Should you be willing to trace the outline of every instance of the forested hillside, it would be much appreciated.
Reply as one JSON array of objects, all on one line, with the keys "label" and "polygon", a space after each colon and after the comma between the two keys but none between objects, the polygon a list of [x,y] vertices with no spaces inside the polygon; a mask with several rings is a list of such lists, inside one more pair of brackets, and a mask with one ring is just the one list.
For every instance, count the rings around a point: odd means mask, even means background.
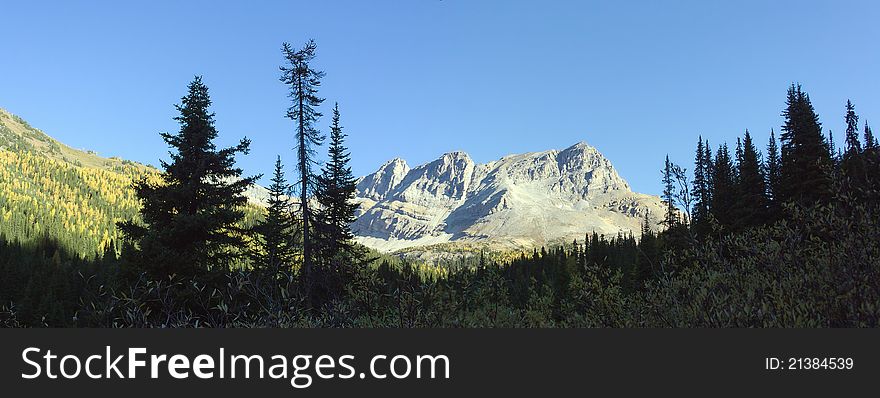
[{"label": "forested hillside", "polygon": [[[48,237],[71,253],[87,258],[102,256],[109,252],[118,255],[122,245],[122,235],[117,226],[118,222],[138,219],[141,205],[135,194],[134,183],[145,179],[153,183],[160,182],[158,170],[142,164],[113,157],[104,158],[90,151],[73,149],[35,128],[19,117],[0,108],[0,218],[0,239],[27,243]],[[246,208],[246,224],[253,225],[264,210],[250,203]],[[264,195],[262,188],[251,187],[248,191],[249,199]]]},{"label": "forested hillside", "polygon": [[137,217],[140,205],[132,188],[133,181],[157,176],[156,171],[143,165],[117,159],[104,159],[94,154],[69,148],[36,129],[20,118],[0,108],[0,216],[0,237],[6,240],[29,242],[45,236],[50,237],[72,252],[87,257],[95,257],[111,249],[115,254],[120,248],[120,234],[116,226],[117,222]]}]

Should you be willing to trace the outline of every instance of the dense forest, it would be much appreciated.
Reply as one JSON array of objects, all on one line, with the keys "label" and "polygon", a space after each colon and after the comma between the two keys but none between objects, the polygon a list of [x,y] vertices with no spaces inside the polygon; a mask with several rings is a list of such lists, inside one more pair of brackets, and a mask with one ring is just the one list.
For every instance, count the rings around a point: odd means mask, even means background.
[{"label": "dense forest", "polygon": [[[267,208],[255,216],[242,192],[256,179],[235,166],[235,154],[247,153],[251,141],[244,139],[231,148],[218,148],[208,87],[196,76],[177,107],[179,132],[162,134],[172,157],[153,173],[134,166],[112,175],[19,151],[10,143],[0,150],[0,217],[0,324],[6,326],[211,327],[877,327],[880,320],[880,148],[868,124],[861,124],[852,102],[841,108],[846,128],[843,149],[826,136],[807,93],[798,85],[790,86],[782,107],[780,133],[770,129],[765,151],[748,130],[734,143],[714,146],[699,136],[691,172],[667,158],[661,169],[666,207],[663,232],[651,231],[649,219],[639,235],[600,236],[586,231],[583,240],[503,257],[487,253],[430,267],[373,252],[353,243],[349,226],[357,209],[350,203],[355,190],[340,103],[333,105],[328,138],[319,129],[323,99],[318,93],[325,73],[311,67],[318,48],[312,40],[299,49],[284,43],[280,81],[289,91],[293,154],[281,154],[274,161]],[[317,163],[315,155],[329,137],[326,163]],[[295,171],[293,183],[285,175],[285,155],[289,155]],[[45,193],[81,190],[58,196]]]}]

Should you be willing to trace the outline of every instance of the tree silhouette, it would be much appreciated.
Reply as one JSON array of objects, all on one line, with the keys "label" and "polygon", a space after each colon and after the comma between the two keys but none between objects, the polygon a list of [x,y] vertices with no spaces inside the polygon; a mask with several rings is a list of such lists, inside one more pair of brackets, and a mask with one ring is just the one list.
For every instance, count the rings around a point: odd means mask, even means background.
[{"label": "tree silhouette", "polygon": [[287,117],[296,122],[295,147],[297,160],[296,167],[300,177],[299,184],[301,228],[303,247],[303,274],[306,290],[310,289],[312,265],[314,260],[311,223],[315,221],[315,215],[310,207],[309,199],[314,188],[314,177],[311,167],[316,164],[314,146],[320,146],[325,138],[316,128],[315,124],[322,115],[316,108],[325,100],[317,95],[324,72],[313,69],[310,65],[316,54],[317,47],[314,40],[310,40],[299,50],[294,50],[289,43],[282,43],[282,49],[287,65],[281,67],[281,82],[288,86],[292,105],[288,108]]},{"label": "tree silhouette", "polygon": [[254,267],[261,267],[271,274],[276,274],[283,270],[289,270],[293,264],[297,249],[296,245],[300,234],[297,228],[297,221],[294,217],[293,210],[293,205],[289,198],[290,192],[290,186],[284,177],[283,166],[280,155],[276,160],[271,184],[268,188],[269,194],[266,217],[255,226],[254,230],[258,236],[258,248],[253,255]]},{"label": "tree silhouette", "polygon": [[765,184],[765,177],[760,156],[754,144],[750,133],[746,130],[742,143],[742,154],[737,166],[737,188],[738,200],[736,206],[736,221],[741,228],[761,225],[766,221],[767,211],[767,190]]},{"label": "tree silhouette", "polygon": [[731,230],[734,225],[734,208],[737,202],[736,181],[736,177],[729,150],[726,144],[722,144],[716,153],[712,179],[713,184],[711,213],[722,229]]},{"label": "tree silhouette", "polygon": [[211,100],[201,78],[197,76],[188,86],[188,93],[176,107],[181,114],[174,119],[181,125],[177,134],[161,133],[162,138],[172,149],[169,163],[162,161],[162,183],[156,184],[143,180],[135,185],[136,193],[142,204],[141,214],[144,226],[129,222],[122,223],[121,228],[139,244],[139,261],[142,266],[158,275],[169,275],[175,273],[193,274],[198,270],[224,269],[244,256],[244,232],[239,225],[245,215],[242,208],[247,202],[244,192],[258,177],[241,178],[242,170],[234,166],[234,154],[248,153],[250,141],[245,137],[234,147],[217,149],[213,141],[219,135],[214,125],[214,114],[209,111]]},{"label": "tree silhouette", "polygon": [[708,143],[704,143],[701,135],[698,139],[695,157],[693,189],[694,205],[692,226],[697,237],[702,237],[709,233],[709,215],[711,203],[711,187],[710,183],[711,169],[711,154],[708,150]]},{"label": "tree silhouette", "polygon": [[845,121],[846,125],[845,140],[846,146],[845,151],[845,155],[852,155],[862,153],[862,148],[858,133],[858,124],[859,116],[855,113],[854,106],[849,99],[847,100],[846,107]]},{"label": "tree silhouette", "polygon": [[767,147],[767,158],[765,162],[765,173],[768,202],[768,213],[771,219],[775,218],[778,214],[780,209],[778,197],[780,173],[780,162],[778,146],[774,130],[771,128],[770,136]]},{"label": "tree silhouette", "polygon": [[678,217],[675,205],[675,179],[673,165],[670,161],[668,154],[665,159],[664,168],[662,171],[662,181],[664,189],[663,191],[662,198],[666,206],[666,210],[663,222],[671,229],[678,223]]},{"label": "tree silhouette", "polygon": [[800,85],[792,85],[788,91],[786,107],[782,114],[786,119],[780,139],[782,143],[781,153],[780,180],[778,198],[782,203],[789,202],[807,206],[819,202],[826,202],[831,194],[830,175],[832,164],[827,144],[821,131],[821,126],[807,93],[803,92]]},{"label": "tree silhouette", "polygon": [[349,165],[350,155],[344,144],[345,135],[340,124],[339,104],[335,104],[333,111],[329,148],[328,147],[329,159],[322,169],[322,173],[317,179],[316,199],[320,203],[323,222],[320,235],[322,252],[326,256],[330,257],[344,252],[350,254],[353,248],[351,241],[353,236],[349,225],[355,220],[355,212],[358,206],[352,202],[355,196],[356,180]]}]

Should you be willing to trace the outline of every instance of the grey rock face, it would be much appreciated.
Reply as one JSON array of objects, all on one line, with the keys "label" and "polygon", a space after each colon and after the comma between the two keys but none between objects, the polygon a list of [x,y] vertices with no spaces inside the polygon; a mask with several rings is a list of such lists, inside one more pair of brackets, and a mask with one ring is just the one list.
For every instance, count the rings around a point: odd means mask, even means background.
[{"label": "grey rock face", "polygon": [[510,155],[485,164],[475,164],[468,154],[461,152],[446,153],[436,160],[411,169],[401,158],[384,163],[376,172],[361,178],[357,186],[358,217],[351,227],[360,243],[385,251],[452,241],[490,242],[513,247],[534,246],[560,240],[582,239],[586,233],[615,234],[621,232],[638,234],[647,213],[654,229],[663,215],[663,205],[659,197],[632,192],[628,184],[618,174],[609,160],[591,146],[582,142],[565,149]]}]

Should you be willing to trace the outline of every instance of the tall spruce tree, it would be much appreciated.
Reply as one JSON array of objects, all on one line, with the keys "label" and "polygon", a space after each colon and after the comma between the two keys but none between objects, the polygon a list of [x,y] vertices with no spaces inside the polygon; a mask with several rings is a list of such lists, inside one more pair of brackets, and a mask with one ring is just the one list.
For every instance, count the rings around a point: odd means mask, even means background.
[{"label": "tall spruce tree", "polygon": [[865,144],[863,152],[863,156],[865,168],[865,174],[867,177],[867,189],[870,193],[867,200],[877,201],[880,200],[880,146],[875,138],[869,125],[865,122],[864,130]]},{"label": "tall spruce tree", "polygon": [[735,217],[734,210],[737,199],[735,170],[732,162],[730,153],[726,144],[722,144],[716,153],[712,179],[713,183],[711,213],[719,225],[723,230],[730,231],[734,226]]},{"label": "tall spruce tree", "polygon": [[317,179],[316,197],[321,206],[322,217],[324,222],[321,228],[321,249],[327,257],[342,253],[351,254],[353,247],[351,243],[352,235],[350,225],[355,219],[355,212],[358,206],[353,202],[356,188],[356,180],[349,165],[350,155],[344,144],[345,135],[340,124],[340,116],[338,103],[334,105],[328,151],[329,157],[323,168],[322,173]]},{"label": "tall spruce tree", "polygon": [[783,203],[790,202],[802,205],[810,205],[820,202],[825,202],[831,197],[831,171],[832,163],[827,144],[821,130],[821,125],[807,93],[802,90],[800,85],[793,85],[788,89],[786,107],[782,114],[785,120],[780,137],[782,144],[781,151],[780,180],[778,198]]},{"label": "tall spruce tree", "polygon": [[297,252],[299,233],[294,215],[293,204],[290,200],[291,188],[285,178],[281,159],[279,155],[276,160],[272,179],[268,189],[269,193],[266,216],[253,228],[258,236],[258,248],[253,255],[254,265],[272,274],[291,269]]},{"label": "tall spruce tree", "polygon": [[709,141],[707,139],[704,144],[704,148],[705,152],[704,156],[705,168],[704,172],[706,176],[707,180],[707,186],[709,194],[709,198],[708,207],[711,208],[711,194],[713,190],[713,184],[714,162],[712,153]]},{"label": "tall spruce tree", "polygon": [[670,229],[677,225],[679,220],[675,206],[675,193],[673,168],[674,167],[667,154],[665,161],[664,168],[662,171],[662,181],[664,188],[662,195],[662,198],[666,205],[666,210],[663,223]]},{"label": "tall spruce tree", "polygon": [[736,202],[736,221],[741,229],[761,225],[767,218],[767,191],[765,183],[765,177],[760,154],[755,147],[750,133],[747,129],[741,145],[741,157],[737,166],[737,187],[736,191],[739,198]]},{"label": "tall spruce tree", "polygon": [[845,156],[850,156],[862,153],[862,147],[859,138],[858,124],[859,116],[855,113],[854,106],[849,99],[847,100],[846,107],[845,122],[846,126],[845,139]]},{"label": "tall spruce tree", "polygon": [[[651,228],[650,214],[646,211],[644,217],[641,234],[638,247],[640,254],[635,262],[637,268],[634,277],[636,282],[636,286],[640,286],[653,275],[659,273],[657,262],[660,250],[657,235]],[[585,243],[590,242],[585,239]]]},{"label": "tall spruce tree", "polygon": [[169,162],[162,161],[162,183],[154,185],[144,180],[135,184],[136,194],[142,203],[141,214],[143,225],[127,222],[119,225],[138,245],[137,261],[156,275],[189,274],[214,268],[224,269],[247,254],[239,248],[244,247],[243,230],[239,227],[244,216],[243,207],[247,201],[243,193],[258,177],[242,178],[242,169],[234,167],[234,154],[240,153],[248,154],[250,142],[246,137],[233,147],[218,150],[213,141],[219,135],[214,125],[214,114],[209,111],[211,103],[207,88],[198,75],[189,85],[187,94],[176,107],[180,114],[174,119],[181,125],[177,134],[161,133],[162,138],[172,149]]},{"label": "tall spruce tree", "polygon": [[316,108],[325,100],[317,95],[324,72],[313,69],[309,63],[315,58],[317,46],[313,40],[309,40],[301,49],[295,51],[289,43],[282,43],[282,49],[287,65],[281,67],[281,82],[288,86],[292,105],[288,108],[287,117],[294,121],[296,125],[295,137],[296,167],[300,177],[299,184],[300,215],[303,250],[303,274],[307,291],[311,286],[310,278],[314,259],[311,224],[316,221],[316,215],[310,207],[309,199],[314,190],[314,175],[311,168],[316,164],[314,146],[320,146],[325,138],[314,125],[322,115]]},{"label": "tall spruce tree", "polygon": [[871,150],[875,150],[878,146],[878,142],[874,136],[870,127],[866,122],[864,126],[864,131],[865,149]]},{"label": "tall spruce tree", "polygon": [[866,172],[866,157],[859,138],[858,123],[859,116],[855,113],[853,104],[848,100],[846,104],[845,122],[846,126],[846,142],[845,151],[841,160],[841,169],[844,187],[851,193],[862,199],[860,192],[864,192],[868,179]]},{"label": "tall spruce tree", "polygon": [[[735,150],[735,163],[737,167],[739,166],[738,165],[742,163],[743,155],[743,150],[742,141],[740,137],[737,137],[736,145]],[[738,167],[735,171],[738,172]]]},{"label": "tall spruce tree", "polygon": [[703,237],[710,232],[709,221],[709,214],[711,193],[710,180],[711,168],[709,163],[711,162],[710,155],[703,143],[702,136],[699,136],[696,150],[692,194],[694,198],[694,204],[692,212],[692,224],[694,232],[698,237]]},{"label": "tall spruce tree", "polygon": [[767,156],[765,170],[766,182],[768,197],[772,209],[775,205],[777,201],[777,196],[780,174],[780,163],[779,152],[776,139],[775,132],[771,129],[769,141],[767,147]]}]

